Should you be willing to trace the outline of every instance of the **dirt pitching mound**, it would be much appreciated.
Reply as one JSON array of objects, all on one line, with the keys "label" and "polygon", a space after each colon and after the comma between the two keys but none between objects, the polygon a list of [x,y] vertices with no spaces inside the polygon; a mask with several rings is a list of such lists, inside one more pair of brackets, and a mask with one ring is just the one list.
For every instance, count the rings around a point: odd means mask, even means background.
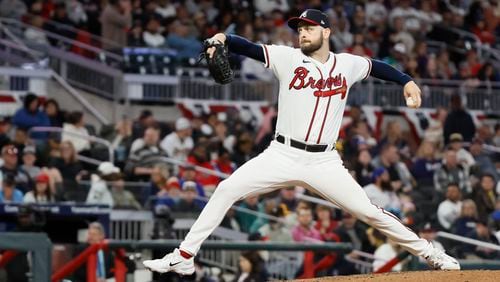
[{"label": "dirt pitching mound", "polygon": [[468,270],[464,271],[419,271],[394,273],[378,274],[358,275],[348,276],[326,277],[301,280],[293,280],[293,282],[312,282],[319,281],[324,282],[328,281],[335,282],[359,282],[363,281],[376,282],[436,282],[440,281],[457,282],[473,282],[477,281],[484,282],[493,282],[500,281],[500,271],[482,270]]}]

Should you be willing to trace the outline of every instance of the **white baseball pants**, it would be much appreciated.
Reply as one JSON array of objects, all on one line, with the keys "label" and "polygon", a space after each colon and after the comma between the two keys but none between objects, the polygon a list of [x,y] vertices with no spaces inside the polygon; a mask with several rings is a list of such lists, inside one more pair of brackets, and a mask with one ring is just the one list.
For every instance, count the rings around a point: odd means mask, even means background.
[{"label": "white baseball pants", "polygon": [[419,238],[416,234],[402,224],[395,216],[372,204],[363,189],[353,178],[345,167],[337,151],[317,152],[308,152],[285,145],[273,140],[269,147],[262,153],[239,168],[228,178],[220,183],[180,246],[181,249],[195,255],[199,250],[202,243],[222,221],[226,213],[235,202],[252,194],[260,194],[291,185],[301,185],[316,192],[333,203],[352,214],[357,218],[377,229],[414,255],[423,256],[432,249],[432,245],[424,239]]}]

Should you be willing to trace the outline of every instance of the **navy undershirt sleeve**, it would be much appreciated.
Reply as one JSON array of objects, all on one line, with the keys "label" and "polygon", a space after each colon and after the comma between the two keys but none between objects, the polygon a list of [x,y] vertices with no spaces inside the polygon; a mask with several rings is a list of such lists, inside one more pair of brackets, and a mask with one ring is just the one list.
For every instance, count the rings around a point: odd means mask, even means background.
[{"label": "navy undershirt sleeve", "polygon": [[408,82],[412,80],[410,76],[396,69],[390,65],[384,62],[377,60],[372,60],[372,68],[370,74],[372,76],[383,80],[395,82],[403,86]]},{"label": "navy undershirt sleeve", "polygon": [[228,46],[229,51],[234,53],[248,57],[259,61],[265,63],[264,51],[262,45],[254,43],[250,41],[245,38],[235,35],[226,35],[226,42]]}]

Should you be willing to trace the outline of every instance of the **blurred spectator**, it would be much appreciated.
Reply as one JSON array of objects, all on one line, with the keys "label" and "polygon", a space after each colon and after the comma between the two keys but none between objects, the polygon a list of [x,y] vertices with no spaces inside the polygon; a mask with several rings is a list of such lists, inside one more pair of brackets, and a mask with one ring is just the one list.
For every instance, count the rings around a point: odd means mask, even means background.
[{"label": "blurred spectator", "polygon": [[162,186],[160,191],[158,191],[157,196],[156,203],[157,207],[159,205],[167,206],[172,209],[180,200],[181,196],[181,189],[179,181],[176,177],[170,177],[166,182],[165,186]]},{"label": "blurred spectator", "polygon": [[397,214],[401,214],[401,203],[397,195],[393,190],[391,186],[389,174],[385,168],[381,167],[375,169],[372,175],[372,179],[373,183],[363,187],[368,197],[373,204],[377,206],[385,209],[393,213]]},{"label": "blurred spectator", "polygon": [[443,157],[443,163],[440,169],[435,172],[434,177],[434,182],[436,191],[440,193],[445,193],[444,189],[450,183],[457,183],[459,186],[463,194],[467,194],[472,191],[470,182],[467,174],[463,167],[459,164],[457,159],[456,152],[452,150],[447,150]]},{"label": "blurred spectator", "polygon": [[231,160],[239,167],[249,160],[254,156],[253,151],[254,144],[251,136],[249,132],[244,132],[238,136],[233,152]]},{"label": "blurred spectator", "polygon": [[[258,216],[245,210],[236,210],[236,218],[240,227],[240,231],[251,234],[256,232],[263,225],[255,225]],[[256,195],[247,196],[239,206],[241,208],[249,210],[260,213],[264,213],[264,208],[262,204],[263,203],[259,203],[259,197]]]},{"label": "blurred spectator", "polygon": [[[128,46],[133,47],[140,47],[145,46],[145,44],[143,39],[143,35],[144,31],[142,22],[139,20],[134,20],[134,22],[129,32],[127,42],[128,42]],[[135,1],[139,3],[141,2],[139,1]]]},{"label": "blurred spectator", "polygon": [[10,119],[10,118],[4,116],[0,116],[0,150],[6,145],[10,143],[11,141],[9,136],[8,135],[9,132],[11,128]]},{"label": "blurred spectator", "polygon": [[461,98],[458,94],[451,97],[451,108],[445,121],[443,133],[445,144],[449,143],[449,138],[452,133],[459,133],[462,135],[464,142],[471,142],[476,130],[474,123],[471,116],[463,107]]},{"label": "blurred spectator", "polygon": [[276,11],[287,12],[290,8],[288,4],[288,1],[282,0],[270,0],[272,1],[264,0],[254,0],[253,3],[257,12],[259,12],[262,14],[268,14],[274,11]]},{"label": "blurred spectator", "polygon": [[166,39],[167,45],[171,48],[175,49],[178,53],[177,55],[180,60],[185,59],[193,58],[197,58],[202,49],[202,43],[196,39],[197,38],[190,33],[190,28],[187,24],[180,21],[175,21],[170,25],[169,33]]},{"label": "blurred spectator", "polygon": [[500,81],[500,77],[499,73],[495,69],[492,64],[488,62],[489,63],[485,63],[481,68],[478,73],[478,77],[481,81],[496,82]]},{"label": "blurred spectator", "polygon": [[163,47],[165,44],[165,38],[161,33],[161,29],[160,20],[153,16],[149,18],[149,19],[146,23],[146,27],[142,35],[143,35],[143,42],[144,42],[146,46],[154,48]]},{"label": "blurred spectator", "polygon": [[115,181],[120,179],[120,169],[116,167],[110,162],[104,162],[99,165],[97,170],[97,174],[91,174],[91,186],[87,196],[86,204],[99,204],[106,205],[110,207],[114,207],[114,201],[111,193],[108,187],[108,182]]},{"label": "blurred spectator", "polygon": [[268,220],[268,222],[260,227],[258,231],[260,235],[268,241],[285,242],[291,242],[293,239],[291,233],[290,235],[290,230],[286,224],[285,226],[285,218],[284,220],[285,212],[284,207],[276,205],[267,213],[272,216],[276,217],[281,220]]},{"label": "blurred spectator", "polygon": [[135,140],[144,136],[144,131],[149,127],[153,126],[157,126],[157,122],[154,117],[152,112],[149,110],[143,110],[137,120],[134,121],[132,125],[132,139]]},{"label": "blurred spectator", "polygon": [[35,181],[36,184],[34,190],[27,192],[24,196],[23,203],[38,203],[42,204],[55,202],[55,198],[52,194],[51,190],[49,186],[49,182],[50,180],[48,175],[44,173],[40,173],[40,174],[36,176]]},{"label": "blurred spectator", "polygon": [[455,65],[450,59],[449,53],[445,48],[438,53],[437,60],[437,71],[440,76],[445,79],[450,79],[457,74],[457,69]]},{"label": "blurred spectator", "polygon": [[[163,190],[167,189],[166,193],[168,190],[167,183],[170,176],[170,170],[168,165],[163,163],[158,164],[154,165],[153,169],[152,169],[150,181],[150,185],[147,190],[143,196],[145,201],[151,196],[156,195]],[[180,189],[180,185],[178,188]],[[179,183],[176,184],[179,185]]]},{"label": "blurred spectator", "polygon": [[[476,222],[475,227],[472,232],[468,234],[469,238],[496,245],[499,246],[499,241],[491,231],[485,221],[480,220]],[[471,253],[479,258],[484,259],[495,260],[500,258],[500,252],[486,247],[470,245],[466,247],[466,252],[470,254]]]},{"label": "blurred spectator", "polygon": [[339,236],[334,232],[338,225],[338,221],[334,220],[332,216],[332,208],[322,205],[318,205],[316,208],[316,212],[317,220],[314,226],[320,233],[322,241],[329,242],[327,241],[334,242],[339,242],[340,240]]},{"label": "blurred spectator", "polygon": [[482,221],[486,221],[491,213],[495,210],[495,206],[497,195],[496,196],[495,186],[496,182],[493,176],[489,174],[483,174],[480,179],[480,181],[475,188],[474,186],[473,199],[476,204],[478,213],[478,218]]},{"label": "blurred spectator", "polygon": [[368,26],[375,26],[385,22],[387,18],[388,14],[388,12],[385,6],[384,5],[384,0],[378,0],[374,1],[371,1],[365,4],[365,10],[367,21]]},{"label": "blurred spectator", "polygon": [[[383,266],[390,260],[398,255],[404,251],[400,246],[388,238],[385,244],[381,245],[375,250],[374,255],[375,258],[372,264],[374,272],[378,270]],[[395,271],[397,272],[403,270],[403,265],[407,262],[404,260],[392,267],[391,271]]]},{"label": "blurred spectator", "polygon": [[24,171],[29,175],[31,179],[35,179],[40,173],[41,171],[40,167],[36,166],[35,163],[37,159],[36,156],[36,150],[34,146],[26,146],[23,150],[23,154],[22,159],[24,164],[20,166],[20,169]]},{"label": "blurred spectator", "polygon": [[76,26],[80,27],[84,26],[88,19],[88,18],[82,4],[79,0],[68,0],[66,1],[68,17],[72,22]]},{"label": "blurred spectator", "polygon": [[2,188],[0,192],[0,203],[22,203],[23,201],[23,193],[18,189],[16,187],[15,175],[11,173],[4,173],[3,175],[2,184]]},{"label": "blurred spectator", "polygon": [[469,175],[470,168],[475,165],[475,161],[473,157],[470,152],[469,152],[463,148],[463,138],[461,134],[459,133],[454,133],[450,135],[449,140],[449,145],[450,149],[456,152],[457,160],[460,165],[464,168],[465,172]]},{"label": "blurred spectator", "polygon": [[437,216],[441,227],[448,231],[450,230],[455,221],[460,215],[462,207],[461,194],[460,189],[456,183],[449,183],[447,187],[446,200],[440,203],[437,212]]},{"label": "blurred spectator", "polygon": [[399,191],[408,192],[413,189],[414,181],[407,167],[404,163],[400,161],[400,157],[396,145],[388,144],[382,147],[380,155],[372,161],[373,167],[384,167],[388,172],[390,177],[391,185],[394,191]]},{"label": "blurred spectator", "polygon": [[0,17],[11,18],[19,20],[26,14],[27,10],[26,4],[23,1],[19,0],[2,0],[0,3]]},{"label": "blurred spectator", "polygon": [[[25,130],[29,130],[33,127],[50,126],[50,121],[48,117],[44,112],[39,109],[40,104],[39,99],[36,95],[32,93],[28,93],[24,98],[24,105],[22,109],[17,110],[12,119],[12,123],[13,125]],[[43,132],[37,132],[30,135],[35,139],[43,138],[47,137],[47,133]]]},{"label": "blurred spectator", "polygon": [[[87,276],[87,263],[83,264],[75,273],[73,279],[76,281],[87,281],[92,280],[98,282],[102,282],[109,278],[113,277],[114,259],[113,252],[102,249],[98,249],[96,257],[96,277],[94,280]],[[106,237],[105,230],[102,224],[98,222],[93,222],[88,225],[87,241],[88,245],[102,244]],[[134,273],[135,269],[135,264],[127,258],[125,258],[125,266],[127,269],[127,273]],[[89,246],[81,245],[76,248],[74,256],[76,256],[84,251]]]},{"label": "blurred spectator", "polygon": [[60,173],[63,179],[65,190],[69,189],[69,190],[73,189],[78,185],[77,183],[87,172],[83,170],[83,168],[80,162],[77,157],[77,153],[72,143],[68,141],[62,141],[60,147],[60,153],[59,157],[52,158],[49,163],[49,167],[57,169]]},{"label": "blurred spectator", "polygon": [[197,181],[197,173],[195,167],[191,165],[189,165],[184,167],[181,173],[181,177],[180,181],[181,185],[186,181],[191,181],[196,183],[196,185],[197,191],[199,196],[204,197],[205,197],[205,191],[203,185]]},{"label": "blurred spectator", "polygon": [[191,125],[189,120],[183,117],[177,119],[175,125],[175,131],[166,136],[160,143],[161,148],[167,153],[169,157],[173,158],[180,161],[186,161],[187,157],[189,153],[194,147],[194,143],[192,137],[191,138],[192,132]]},{"label": "blurred spectator", "polygon": [[298,224],[291,230],[292,236],[295,242],[321,242],[321,235],[319,231],[313,227],[313,220],[312,213],[311,209],[301,209],[296,211],[297,215]]},{"label": "blurred spectator", "polygon": [[392,44],[390,44],[394,47],[394,51],[398,52],[406,56],[411,50],[414,50],[415,44],[415,40],[412,35],[408,31],[408,30],[405,26],[405,18],[399,16],[390,21],[392,24],[392,31],[389,36],[389,39]]},{"label": "blurred spectator", "polygon": [[[132,10],[131,4],[129,0],[109,0],[102,13],[100,19],[102,26],[102,37],[107,40],[104,43],[103,48],[108,50],[127,46],[127,35],[126,30],[131,27],[131,8]],[[108,41],[113,43],[108,43],[107,41]]]},{"label": "blurred spectator", "polygon": [[462,206],[460,215],[453,224],[451,229],[453,233],[462,236],[466,236],[472,232],[478,219],[477,207],[473,200],[467,199],[462,202]]},{"label": "blurred spectator", "polygon": [[55,127],[62,127],[64,122],[65,122],[65,113],[61,110],[58,102],[54,99],[49,99],[45,102],[44,109],[44,110],[49,119],[50,123],[50,126]]},{"label": "blurred spectator", "polygon": [[149,127],[145,130],[143,138],[141,138],[134,140],[131,146],[130,153],[125,169],[128,175],[132,177],[135,180],[146,180],[150,175],[152,171],[152,168],[155,164],[163,162],[162,157],[166,156],[166,153],[160,148],[159,143],[160,131],[158,127]]},{"label": "blurred spectator", "polygon": [[343,212],[342,219],[340,226],[334,231],[341,238],[341,242],[351,243],[353,247],[353,250],[369,251],[368,249],[370,245],[367,235],[366,231],[366,227],[358,222],[356,218],[347,212]]},{"label": "blurred spectator", "polygon": [[63,126],[62,141],[68,141],[72,143],[77,153],[83,153],[88,155],[91,147],[90,137],[91,137],[85,125],[84,117],[83,112],[75,111],[69,114],[67,121]]},{"label": "blurred spectator", "polygon": [[3,164],[0,168],[1,173],[4,175],[11,174],[14,176],[16,184],[16,188],[20,189],[22,192],[26,192],[32,189],[33,185],[32,180],[27,172],[20,167],[18,163],[18,150],[13,144],[7,144],[2,149],[1,159],[3,160]]},{"label": "blurred spectator", "polygon": [[253,251],[254,252],[246,252],[242,253],[239,259],[239,267],[238,272],[233,282],[249,282],[266,281],[268,280],[268,276],[267,272],[265,268],[265,264],[263,260],[257,252]]},{"label": "blurred spectator", "polygon": [[[351,32],[349,31],[350,27],[348,19],[344,17],[340,17],[337,21],[337,23],[332,30],[331,40],[335,48],[335,52],[340,52],[346,49],[353,44],[353,36]],[[336,21],[332,21],[332,23],[334,22]]]},{"label": "blurred spectator", "polygon": [[295,186],[291,186],[284,188],[280,189],[280,193],[277,199],[277,205],[284,205],[286,209],[285,214],[286,215],[290,212],[295,212],[299,202],[297,198],[296,197]]},{"label": "blurred spectator", "polygon": [[428,128],[424,131],[424,139],[429,141],[433,143],[436,149],[437,150],[441,150],[444,145],[444,134],[443,132],[444,128],[444,124],[448,113],[446,109],[442,107],[438,107],[436,110],[436,118],[430,120],[430,124]]},{"label": "blurred spectator", "polygon": [[394,120],[387,123],[384,137],[379,141],[378,145],[379,149],[388,144],[396,146],[399,151],[400,155],[407,159],[409,158],[410,154],[410,150],[407,141],[404,137],[404,134],[402,130],[399,122]]},{"label": "blurred spectator", "polygon": [[[74,26],[73,22],[69,18],[67,13],[66,2],[59,2],[54,4],[54,10],[51,14],[50,21],[47,21],[44,26],[44,29],[53,34],[59,35],[70,39],[74,39],[76,35],[73,31],[67,28],[66,26],[72,27]],[[53,37],[49,37],[49,40],[53,46],[63,47],[63,45],[67,43],[59,39]]]},{"label": "blurred spectator", "polygon": [[46,34],[43,32],[44,20],[41,16],[34,15],[30,20],[30,22],[31,26],[27,28],[24,32],[24,38],[28,41],[29,45],[34,45],[34,46],[39,48],[44,46],[48,46],[50,44]]},{"label": "blurred spectator", "polygon": [[230,158],[230,154],[228,150],[221,146],[219,149],[218,153],[218,157],[213,162],[212,160],[212,165],[216,171],[221,172],[219,173],[231,174],[237,169],[236,164],[232,162]]},{"label": "blurred spectator", "polygon": [[198,195],[196,185],[196,183],[191,181],[185,181],[182,186],[182,191],[181,198],[174,207],[174,211],[178,212],[189,213],[199,213],[204,208],[204,204],[201,200],[197,199]]},{"label": "blurred spectator", "polygon": [[477,165],[473,169],[476,175],[482,173],[487,173],[493,175],[495,179],[499,179],[500,175],[498,173],[495,165],[492,160],[492,157],[483,151],[483,141],[477,138],[475,138],[472,142],[469,149]]},{"label": "blurred spectator", "polygon": [[122,165],[126,162],[128,155],[128,151],[131,146],[132,142],[132,123],[126,116],[120,121],[118,122],[114,128],[113,135],[108,139],[111,143],[111,145],[115,152],[115,162]]},{"label": "blurred spectator", "polygon": [[436,156],[436,152],[437,148],[430,141],[424,140],[420,145],[419,149],[417,150],[416,157],[411,168],[411,172],[413,176],[417,181],[420,189],[429,187],[433,188],[434,182],[434,175],[436,171],[440,168],[440,163]]},{"label": "blurred spectator", "polygon": [[[187,159],[187,163],[192,164],[190,165],[202,167],[210,170],[214,170],[214,168],[210,162],[209,155],[207,149],[208,144],[204,143],[198,143],[193,149]],[[202,185],[203,185],[204,189],[214,190],[220,179],[216,176],[201,172],[197,171],[196,174],[196,181]]]},{"label": "blurred spectator", "polygon": [[141,204],[136,200],[134,195],[129,191],[125,190],[125,183],[123,179],[123,174],[119,173],[114,180],[111,181],[111,193],[113,200],[114,205],[113,209],[130,209],[141,210]]},{"label": "blurred spectator", "polygon": [[173,1],[167,0],[159,0],[158,2],[158,6],[156,7],[155,12],[163,18],[165,19],[175,17],[176,15],[176,11],[175,4],[171,2]]},{"label": "blurred spectator", "polygon": [[354,162],[353,167],[355,174],[356,181],[362,186],[366,186],[372,182],[372,175],[374,168],[371,163],[372,159],[369,149],[364,149],[359,151],[356,159]]}]

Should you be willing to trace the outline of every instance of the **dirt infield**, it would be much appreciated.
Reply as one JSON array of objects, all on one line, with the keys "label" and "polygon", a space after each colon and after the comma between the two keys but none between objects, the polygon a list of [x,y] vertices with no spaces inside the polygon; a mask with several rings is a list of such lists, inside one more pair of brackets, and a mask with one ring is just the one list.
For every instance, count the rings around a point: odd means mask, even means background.
[{"label": "dirt infield", "polygon": [[470,270],[466,271],[421,271],[396,273],[360,275],[347,276],[329,277],[300,280],[293,280],[293,282],[314,282],[319,281],[324,282],[328,281],[335,282],[348,282],[346,281],[357,282],[365,281],[374,282],[401,282],[399,281],[408,282],[438,282],[442,281],[455,282],[473,282],[477,281],[484,282],[491,282],[500,281],[500,271],[480,270]]}]

